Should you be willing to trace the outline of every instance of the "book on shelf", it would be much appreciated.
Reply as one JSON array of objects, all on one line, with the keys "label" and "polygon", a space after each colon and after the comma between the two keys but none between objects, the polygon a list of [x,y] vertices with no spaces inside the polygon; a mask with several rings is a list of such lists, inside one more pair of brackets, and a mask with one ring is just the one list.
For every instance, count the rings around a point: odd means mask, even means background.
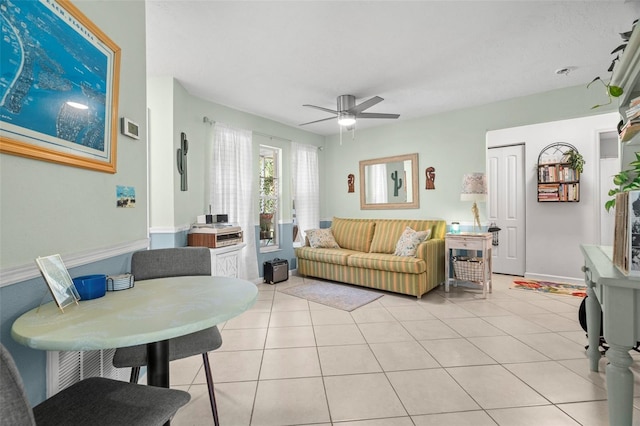
[{"label": "book on shelf", "polygon": [[629,120],[622,128],[619,137],[621,142],[627,142],[631,140],[634,136],[640,132],[640,118],[637,120]]}]

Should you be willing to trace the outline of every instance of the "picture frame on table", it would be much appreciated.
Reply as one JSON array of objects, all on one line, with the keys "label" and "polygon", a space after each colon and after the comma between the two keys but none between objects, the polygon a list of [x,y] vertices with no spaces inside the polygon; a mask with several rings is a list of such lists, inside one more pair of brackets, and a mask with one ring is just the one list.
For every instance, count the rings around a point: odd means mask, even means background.
[{"label": "picture frame on table", "polygon": [[116,173],[119,79],[121,51],[119,47],[75,6],[69,0],[39,0],[24,2],[8,2],[0,11],[0,27],[5,41],[1,44],[0,61],[4,80],[0,86],[0,152],[13,155],[108,173]]},{"label": "picture frame on table", "polygon": [[56,254],[48,256],[35,258],[35,261],[50,291],[55,302],[64,314],[64,308],[72,304],[78,304],[80,297],[70,275],[59,254]]}]

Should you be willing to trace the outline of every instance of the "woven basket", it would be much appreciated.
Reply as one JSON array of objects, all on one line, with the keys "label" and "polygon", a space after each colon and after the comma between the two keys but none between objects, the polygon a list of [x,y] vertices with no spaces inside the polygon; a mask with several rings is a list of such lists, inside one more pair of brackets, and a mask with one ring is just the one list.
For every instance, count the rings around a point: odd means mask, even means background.
[{"label": "woven basket", "polygon": [[479,282],[484,281],[483,276],[483,259],[465,257],[461,256],[457,256],[453,258],[453,263],[455,278],[459,280],[466,281]]}]

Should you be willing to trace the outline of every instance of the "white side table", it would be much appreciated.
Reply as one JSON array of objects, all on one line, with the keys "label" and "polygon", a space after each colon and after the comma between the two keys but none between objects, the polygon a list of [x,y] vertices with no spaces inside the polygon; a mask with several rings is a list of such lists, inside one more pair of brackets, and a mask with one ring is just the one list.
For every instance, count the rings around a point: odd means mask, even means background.
[{"label": "white side table", "polygon": [[487,288],[492,292],[492,285],[491,281],[492,271],[492,233],[470,233],[466,232],[457,234],[447,233],[445,237],[445,292],[449,292],[449,284],[453,281],[455,286],[455,278],[450,270],[455,250],[472,250],[481,253],[482,261],[482,281],[472,281],[477,282],[482,285],[483,297],[486,297]]},{"label": "white side table", "polygon": [[211,258],[211,270],[213,276],[218,276],[238,278],[239,266],[239,256],[240,250],[246,246],[246,243],[242,243],[234,245],[217,248],[210,248]]}]

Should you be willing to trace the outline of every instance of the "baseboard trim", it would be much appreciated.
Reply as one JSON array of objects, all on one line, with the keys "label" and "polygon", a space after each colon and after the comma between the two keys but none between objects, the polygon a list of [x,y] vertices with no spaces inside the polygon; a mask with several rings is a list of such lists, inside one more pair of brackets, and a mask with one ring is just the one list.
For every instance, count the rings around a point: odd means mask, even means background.
[{"label": "baseboard trim", "polygon": [[539,274],[525,273],[524,278],[529,279],[543,281],[558,282],[579,285],[586,285],[584,280],[579,278],[571,277],[559,276]]}]

